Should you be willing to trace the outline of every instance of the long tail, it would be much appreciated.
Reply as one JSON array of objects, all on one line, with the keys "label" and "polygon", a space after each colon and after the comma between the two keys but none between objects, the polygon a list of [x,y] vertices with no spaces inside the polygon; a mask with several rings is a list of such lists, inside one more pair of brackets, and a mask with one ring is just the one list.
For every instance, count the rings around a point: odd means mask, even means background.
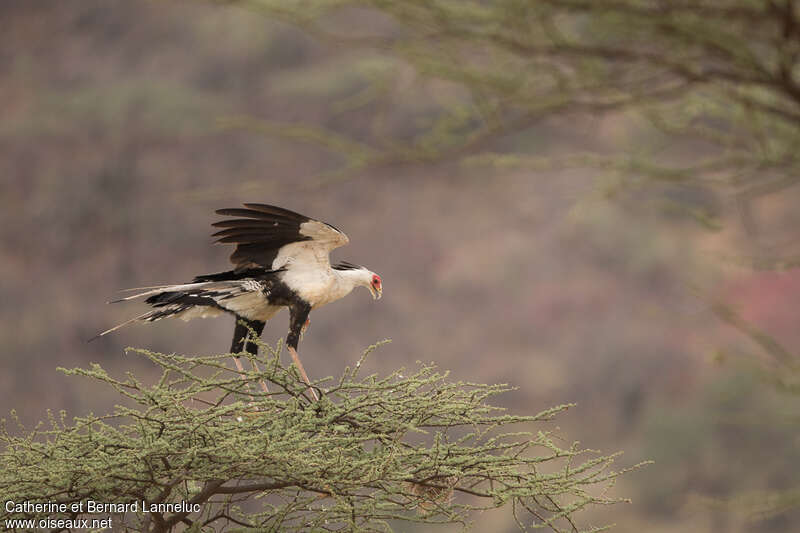
[{"label": "long tail", "polygon": [[96,335],[88,340],[87,342],[91,342],[96,339],[102,337],[119,329],[127,325],[137,321],[143,321],[147,320],[147,316],[154,312],[152,310],[147,312],[128,320],[104,331]]},{"label": "long tail", "polygon": [[147,296],[152,296],[165,293],[190,292],[194,292],[219,283],[209,282],[201,282],[199,283],[193,283],[174,285],[166,285],[126,289],[120,292],[145,291],[129,296],[111,301],[107,303],[117,303],[136,299]]},{"label": "long tail", "polygon": [[217,301],[232,298],[245,292],[240,281],[208,281],[183,284],[146,287],[137,290],[144,291],[110,302],[115,303],[146,297],[145,302],[155,308],[106,330],[91,338],[88,342],[104,336],[134,322],[152,322],[164,318],[176,316],[186,319],[218,315],[226,310]]}]

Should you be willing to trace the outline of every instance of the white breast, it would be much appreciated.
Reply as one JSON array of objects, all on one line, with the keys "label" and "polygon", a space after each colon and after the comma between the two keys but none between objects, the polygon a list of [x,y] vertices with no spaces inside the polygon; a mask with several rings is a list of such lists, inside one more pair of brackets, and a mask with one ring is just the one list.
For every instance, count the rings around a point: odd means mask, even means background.
[{"label": "white breast", "polygon": [[332,287],[335,281],[329,269],[323,269],[307,267],[300,265],[295,266],[287,265],[287,270],[282,276],[282,281],[300,297],[314,308],[329,302],[330,295]]}]

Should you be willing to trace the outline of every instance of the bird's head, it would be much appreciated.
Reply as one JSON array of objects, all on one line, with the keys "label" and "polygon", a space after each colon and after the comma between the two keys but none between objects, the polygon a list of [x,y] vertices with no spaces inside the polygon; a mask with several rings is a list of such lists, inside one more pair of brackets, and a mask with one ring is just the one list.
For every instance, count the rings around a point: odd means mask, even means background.
[{"label": "bird's head", "polygon": [[367,271],[369,275],[369,281],[367,286],[371,293],[374,300],[380,299],[382,295],[382,281],[379,275],[373,272]]},{"label": "bird's head", "polygon": [[362,266],[346,262],[342,262],[333,266],[333,268],[348,287],[347,292],[358,286],[363,286],[369,289],[374,300],[380,299],[382,295],[382,281],[379,275]]}]

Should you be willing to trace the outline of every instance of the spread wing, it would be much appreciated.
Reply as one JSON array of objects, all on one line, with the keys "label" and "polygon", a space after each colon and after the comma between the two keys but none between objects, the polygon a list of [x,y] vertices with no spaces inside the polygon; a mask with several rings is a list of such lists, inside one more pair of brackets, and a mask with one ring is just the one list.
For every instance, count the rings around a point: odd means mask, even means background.
[{"label": "spread wing", "polygon": [[262,204],[246,203],[243,208],[230,208],[216,210],[217,214],[234,217],[214,223],[213,227],[224,228],[213,234],[218,243],[235,244],[236,248],[230,257],[236,271],[240,271],[259,266],[274,270],[292,265],[307,265],[313,267],[329,267],[329,251],[349,243],[348,237],[336,228],[328,224],[280,207]]}]

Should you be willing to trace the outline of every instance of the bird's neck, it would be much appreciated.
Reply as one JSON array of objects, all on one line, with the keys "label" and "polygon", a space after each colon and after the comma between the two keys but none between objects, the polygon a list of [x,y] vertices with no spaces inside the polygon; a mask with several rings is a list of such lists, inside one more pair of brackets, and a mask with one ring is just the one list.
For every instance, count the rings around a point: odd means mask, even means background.
[{"label": "bird's neck", "polygon": [[364,272],[357,270],[344,270],[330,269],[326,271],[317,269],[309,269],[291,268],[284,273],[282,279],[286,285],[314,308],[333,302],[347,295],[356,287],[364,284]]},{"label": "bird's neck", "polygon": [[332,269],[333,282],[331,285],[331,289],[327,296],[325,303],[329,303],[345,296],[351,292],[356,287],[362,284],[363,272],[356,270],[341,270]]}]

